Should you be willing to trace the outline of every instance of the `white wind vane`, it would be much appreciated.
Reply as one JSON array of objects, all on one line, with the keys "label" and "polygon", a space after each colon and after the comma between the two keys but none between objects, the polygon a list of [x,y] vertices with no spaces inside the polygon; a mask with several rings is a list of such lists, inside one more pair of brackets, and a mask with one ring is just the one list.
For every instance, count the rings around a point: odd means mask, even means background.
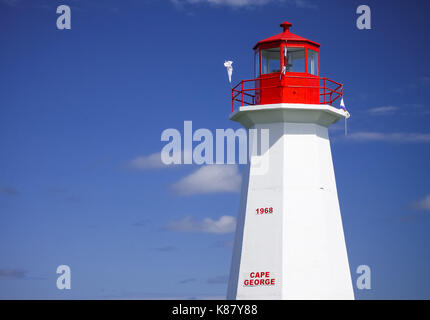
[{"label": "white wind vane", "polygon": [[340,103],[340,109],[342,109],[344,111],[345,115],[345,134],[346,136],[348,131],[347,124],[347,119],[350,118],[350,114],[346,109],[343,97],[342,96]]},{"label": "white wind vane", "polygon": [[231,84],[233,68],[232,65],[233,61],[225,61],[224,63],[224,67],[225,66],[227,71],[230,84]]}]

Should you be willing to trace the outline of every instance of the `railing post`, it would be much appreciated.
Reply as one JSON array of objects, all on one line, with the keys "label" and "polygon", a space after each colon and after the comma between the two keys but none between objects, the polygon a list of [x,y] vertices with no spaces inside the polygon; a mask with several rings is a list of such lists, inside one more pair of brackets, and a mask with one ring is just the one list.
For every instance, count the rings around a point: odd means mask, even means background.
[{"label": "railing post", "polygon": [[326,104],[326,78],[324,78],[324,95],[323,93],[324,99],[324,104]]},{"label": "railing post", "polygon": [[242,93],[242,106],[244,106],[244,84],[243,79],[241,83],[242,91],[241,89]]},{"label": "railing post", "polygon": [[253,83],[253,88],[254,88],[253,92],[254,94],[252,98],[252,105],[255,105],[256,92],[258,92],[254,89],[256,89],[256,81],[254,78]]},{"label": "railing post", "polygon": [[232,112],[234,112],[234,90],[232,87],[231,91],[232,93]]}]

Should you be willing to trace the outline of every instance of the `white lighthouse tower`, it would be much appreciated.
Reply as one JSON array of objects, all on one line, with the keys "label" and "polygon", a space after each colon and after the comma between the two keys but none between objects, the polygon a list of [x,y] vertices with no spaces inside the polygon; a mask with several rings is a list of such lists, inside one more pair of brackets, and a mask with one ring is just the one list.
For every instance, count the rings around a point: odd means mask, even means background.
[{"label": "white lighthouse tower", "polygon": [[[334,102],[338,103],[342,96],[342,84],[319,76],[319,44],[289,32],[291,24],[284,21],[282,33],[258,42],[255,48],[255,79],[242,81],[232,89],[233,111],[229,119],[239,122],[246,128],[269,133],[268,149],[252,157],[243,177],[241,199],[236,231],[227,297],[229,299],[354,299],[331,153],[328,126],[347,116],[346,111],[333,107]],[[250,139],[249,150],[258,150],[257,139]]]}]

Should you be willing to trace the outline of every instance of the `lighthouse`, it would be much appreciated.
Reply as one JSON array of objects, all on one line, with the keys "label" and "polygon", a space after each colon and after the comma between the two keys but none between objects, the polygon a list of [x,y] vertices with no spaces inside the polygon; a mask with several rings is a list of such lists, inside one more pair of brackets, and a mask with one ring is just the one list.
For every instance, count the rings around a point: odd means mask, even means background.
[{"label": "lighthouse", "polygon": [[290,32],[292,23],[283,21],[281,33],[258,42],[254,47],[254,79],[242,80],[232,90],[232,111],[230,119],[259,134],[268,131],[268,148],[262,148],[257,139],[250,139],[249,146],[252,155],[243,176],[240,205],[235,236],[228,288],[227,299],[354,299],[353,291],[330,146],[328,126],[348,116],[347,111],[334,107],[342,101],[343,85],[320,75],[319,44]]}]

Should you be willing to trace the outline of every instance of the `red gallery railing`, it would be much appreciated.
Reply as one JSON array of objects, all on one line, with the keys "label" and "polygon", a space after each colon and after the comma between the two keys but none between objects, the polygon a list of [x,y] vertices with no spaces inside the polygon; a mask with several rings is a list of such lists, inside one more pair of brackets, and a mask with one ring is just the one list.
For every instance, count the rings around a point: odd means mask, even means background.
[{"label": "red gallery railing", "polygon": [[[327,104],[332,106],[335,101],[343,96],[343,85],[335,81],[329,79],[325,77],[309,76],[282,75],[280,76],[267,77],[245,80],[240,81],[236,86],[232,88],[232,112],[234,112],[235,107],[239,102],[239,106],[252,105],[260,104],[259,99],[261,94],[264,89],[287,88],[318,90],[317,96],[319,92],[319,104]],[[271,79],[281,79],[281,84],[269,86],[260,86],[261,81],[266,82]],[[318,85],[307,85],[295,84],[299,80],[307,79],[313,82],[318,81]],[[250,89],[248,86],[253,83]],[[289,101],[281,101],[287,103]]]}]

